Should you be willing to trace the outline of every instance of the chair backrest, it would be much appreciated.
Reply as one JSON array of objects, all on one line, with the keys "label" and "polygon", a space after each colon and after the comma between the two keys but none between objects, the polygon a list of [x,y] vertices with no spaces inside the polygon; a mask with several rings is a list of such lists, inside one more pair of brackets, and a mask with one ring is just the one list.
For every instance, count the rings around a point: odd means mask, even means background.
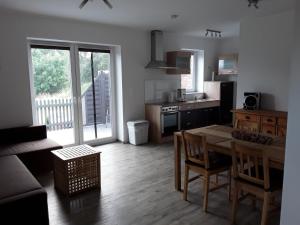
[{"label": "chair backrest", "polygon": [[209,158],[206,141],[206,137],[203,135],[197,135],[182,131],[183,142],[185,151],[185,156],[186,160],[196,163],[208,169],[209,167]]},{"label": "chair backrest", "polygon": [[264,149],[254,148],[249,147],[245,142],[236,141],[232,143],[232,155],[233,175],[235,178],[239,178],[248,182],[262,186],[265,189],[270,189],[269,162],[269,158]]},{"label": "chair backrest", "polygon": [[257,122],[253,122],[240,120],[236,119],[238,120],[235,120],[234,128],[235,126],[235,128],[249,131],[254,132],[259,132],[259,127]]}]

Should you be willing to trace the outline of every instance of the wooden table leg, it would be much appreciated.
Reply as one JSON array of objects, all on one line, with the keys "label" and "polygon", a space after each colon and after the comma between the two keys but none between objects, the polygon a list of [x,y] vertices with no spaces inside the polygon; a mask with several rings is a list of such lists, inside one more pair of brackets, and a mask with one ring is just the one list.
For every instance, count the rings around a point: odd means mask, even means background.
[{"label": "wooden table leg", "polygon": [[179,191],[181,191],[181,136],[177,134],[174,134],[174,159],[175,177],[175,189]]}]

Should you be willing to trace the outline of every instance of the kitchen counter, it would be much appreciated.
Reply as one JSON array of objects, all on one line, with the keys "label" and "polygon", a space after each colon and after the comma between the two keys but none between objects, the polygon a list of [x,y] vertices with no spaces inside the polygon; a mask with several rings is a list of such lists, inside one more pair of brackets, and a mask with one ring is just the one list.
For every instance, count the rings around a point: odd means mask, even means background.
[{"label": "kitchen counter", "polygon": [[146,105],[151,106],[167,107],[168,106],[179,106],[179,110],[185,110],[201,108],[216,107],[220,106],[220,100],[210,99],[200,99],[198,100],[190,100],[182,102],[171,102],[173,103],[167,102],[162,102],[150,103],[146,103]]},{"label": "kitchen counter", "polygon": [[219,100],[211,99],[199,99],[197,100],[190,100],[184,101],[168,102],[160,102],[146,103],[146,105],[150,105],[167,106],[179,106],[198,103],[216,102],[220,102]]},{"label": "kitchen counter", "polygon": [[[150,125],[149,132],[150,140],[156,143],[161,143],[173,140],[173,135],[172,135],[174,131],[185,130],[201,127],[218,123],[219,119],[219,114],[220,100],[210,99],[202,99],[200,100],[194,100],[182,102],[177,102],[169,103],[161,102],[151,103],[145,104],[145,118],[149,121]],[[175,105],[175,109],[171,107]]]}]

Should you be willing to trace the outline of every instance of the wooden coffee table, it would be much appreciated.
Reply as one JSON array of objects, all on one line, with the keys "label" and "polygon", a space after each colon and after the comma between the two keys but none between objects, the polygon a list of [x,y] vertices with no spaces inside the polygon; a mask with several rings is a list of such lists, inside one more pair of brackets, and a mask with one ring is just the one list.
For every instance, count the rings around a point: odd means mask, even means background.
[{"label": "wooden coffee table", "polygon": [[101,189],[101,182],[100,159],[100,153],[102,152],[97,152],[94,148],[87,145],[80,145],[56,150],[51,152],[54,154],[54,175],[55,187],[60,191],[66,195],[70,196],[90,189],[96,188]]}]

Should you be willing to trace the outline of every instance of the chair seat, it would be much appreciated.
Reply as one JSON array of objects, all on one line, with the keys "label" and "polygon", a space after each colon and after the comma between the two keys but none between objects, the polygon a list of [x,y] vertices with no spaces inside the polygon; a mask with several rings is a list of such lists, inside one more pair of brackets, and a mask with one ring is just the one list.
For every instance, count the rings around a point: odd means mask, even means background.
[{"label": "chair seat", "polygon": [[[209,152],[209,166],[208,170],[214,170],[224,168],[229,168],[232,164],[232,160],[230,156],[229,156],[214,152]],[[189,160],[184,161],[189,165],[194,166],[205,168],[204,165],[199,164],[191,161]]]},{"label": "chair seat", "polygon": [[[247,183],[251,185],[254,185],[258,187],[263,189],[268,192],[271,192],[276,191],[282,189],[283,185],[283,171],[276,169],[271,168],[269,169],[270,179],[270,188],[268,189],[264,189],[264,187],[263,185],[255,184],[254,183],[241,178],[235,178],[236,181],[241,181],[239,182]],[[262,175],[263,173],[263,168],[261,165],[259,168],[259,174]],[[255,174],[255,170],[253,167],[251,170],[253,174]],[[260,179],[264,178],[260,176]]]}]

